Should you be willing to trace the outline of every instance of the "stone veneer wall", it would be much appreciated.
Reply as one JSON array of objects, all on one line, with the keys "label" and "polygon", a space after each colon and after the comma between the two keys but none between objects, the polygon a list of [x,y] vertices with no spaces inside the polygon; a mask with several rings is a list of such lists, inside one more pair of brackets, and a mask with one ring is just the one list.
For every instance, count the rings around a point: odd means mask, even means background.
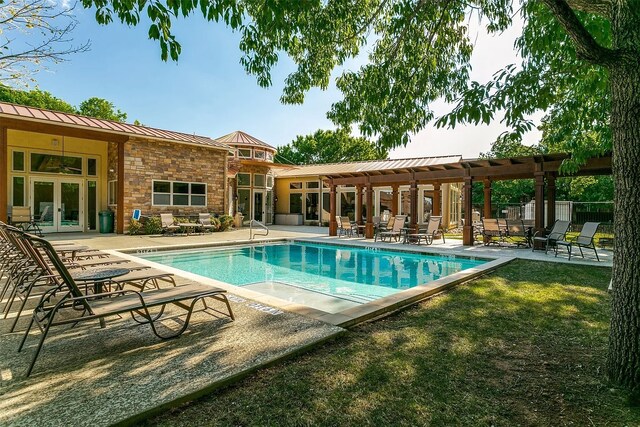
[{"label": "stone veneer wall", "polygon": [[[170,211],[176,215],[192,214],[201,212],[224,213],[226,151],[183,144],[133,139],[125,144],[125,156],[124,165],[125,184],[124,207],[125,228],[134,209],[141,209],[144,215],[153,215]],[[152,180],[180,181],[185,182],[199,182],[207,184],[207,206],[152,206]],[[109,148],[109,166],[117,164],[117,144]]]}]

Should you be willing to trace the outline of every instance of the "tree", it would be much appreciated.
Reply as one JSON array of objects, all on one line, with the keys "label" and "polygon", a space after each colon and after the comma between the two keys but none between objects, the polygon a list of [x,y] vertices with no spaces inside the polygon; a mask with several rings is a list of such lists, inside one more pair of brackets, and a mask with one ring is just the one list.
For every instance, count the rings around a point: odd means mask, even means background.
[{"label": "tree", "polygon": [[271,70],[282,53],[288,54],[298,68],[286,78],[282,101],[299,104],[310,87],[327,88],[332,70],[369,47],[368,61],[358,71],[345,70],[336,81],[345,98],[333,105],[328,117],[343,128],[355,123],[365,137],[377,137],[380,146],[391,147],[407,143],[410,134],[423,128],[434,116],[429,104],[438,97],[457,104],[450,113],[438,119],[438,125],[454,127],[459,122],[488,123],[504,110],[503,121],[511,128],[510,137],[517,139],[534,125],[527,117],[536,110],[548,111],[545,120],[558,133],[557,138],[573,148],[569,170],[589,156],[613,149],[616,210],[615,219],[616,246],[614,253],[611,334],[607,368],[610,378],[640,393],[640,248],[635,217],[640,208],[640,0],[521,0],[520,14],[525,24],[516,45],[523,62],[498,71],[492,80],[484,83],[469,81],[469,62],[473,47],[467,26],[470,16],[477,16],[490,32],[499,33],[511,25],[514,14],[512,0],[338,0],[316,1],[211,0],[140,2],[114,2],[106,0],[82,0],[85,7],[96,6],[96,20],[106,24],[116,18],[129,24],[138,24],[142,12],[152,20],[148,35],[160,43],[162,59],[177,59],[182,49],[171,32],[172,18],[198,11],[208,20],[222,21],[241,34],[242,63],[247,71],[257,77],[258,85],[271,85]]},{"label": "tree", "polygon": [[69,113],[78,113],[74,106],[61,99],[57,98],[48,92],[36,89],[29,91],[23,91],[10,88],[6,86],[0,85],[0,101],[39,108],[47,109]]},{"label": "tree", "polygon": [[68,9],[56,5],[56,3],[48,0],[8,0],[0,2],[0,82],[25,83],[29,80],[33,81],[32,74],[46,67],[47,63],[58,63],[66,60],[71,55],[89,50],[90,42],[75,46],[71,43],[71,35],[77,23],[73,13],[74,6]]},{"label": "tree", "polygon": [[77,112],[82,115],[121,122],[126,122],[127,114],[115,109],[115,107],[113,103],[104,99],[95,97],[91,97],[80,104]]},{"label": "tree", "polygon": [[345,130],[332,131],[328,130],[318,130],[313,135],[298,136],[292,143],[279,147],[276,154],[275,161],[281,163],[298,164],[296,165],[330,163],[371,160],[386,159],[389,151],[380,147],[365,138],[352,136]]}]

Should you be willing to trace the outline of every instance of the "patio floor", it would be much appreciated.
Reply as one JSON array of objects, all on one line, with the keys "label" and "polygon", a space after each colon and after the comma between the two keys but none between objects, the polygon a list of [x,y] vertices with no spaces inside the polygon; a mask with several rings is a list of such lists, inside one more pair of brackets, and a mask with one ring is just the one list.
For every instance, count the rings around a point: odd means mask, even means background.
[{"label": "patio floor", "polygon": [[[229,296],[236,321],[203,313],[195,314],[186,333],[177,339],[162,342],[152,334],[148,326],[139,326],[128,318],[108,319],[106,328],[100,329],[97,324],[89,323],[70,329],[53,330],[30,378],[23,377],[39,334],[33,332],[23,353],[15,352],[23,333],[7,333],[12,317],[0,321],[0,425],[108,425],[140,419],[156,411],[196,398],[266,365],[295,354],[341,334],[344,329],[306,316],[304,308],[293,310],[273,304],[273,298],[251,299],[241,293]],[[298,238],[319,241],[334,241],[361,246],[379,246],[407,250],[494,257],[513,257],[567,263],[566,255],[556,258],[552,254],[526,249],[499,248],[481,246],[463,247],[460,240],[448,239],[446,244],[438,243],[428,246],[403,245],[398,243],[378,243],[360,238],[344,238],[328,237],[328,228],[272,226],[268,239]],[[130,249],[169,246],[224,244],[249,239],[249,229],[206,235],[160,237],[156,236],[126,236],[91,234],[51,235],[50,240],[73,240],[97,249]],[[613,258],[610,251],[598,250],[602,260],[574,258],[570,262],[610,266]],[[181,323],[176,317],[166,320],[168,327]],[[186,282],[187,278],[179,278],[178,282]]]}]

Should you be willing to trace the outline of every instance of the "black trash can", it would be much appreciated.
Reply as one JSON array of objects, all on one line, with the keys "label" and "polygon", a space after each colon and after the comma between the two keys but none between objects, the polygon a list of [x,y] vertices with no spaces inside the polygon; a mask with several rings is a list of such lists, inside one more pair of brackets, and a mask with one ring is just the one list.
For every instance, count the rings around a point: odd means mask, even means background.
[{"label": "black trash can", "polygon": [[99,229],[100,233],[113,233],[114,227],[114,213],[109,210],[99,211]]}]

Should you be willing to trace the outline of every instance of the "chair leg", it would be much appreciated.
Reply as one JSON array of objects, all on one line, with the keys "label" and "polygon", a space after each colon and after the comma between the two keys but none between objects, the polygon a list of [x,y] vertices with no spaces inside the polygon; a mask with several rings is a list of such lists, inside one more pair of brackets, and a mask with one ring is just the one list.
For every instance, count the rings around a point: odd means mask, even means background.
[{"label": "chair leg", "polygon": [[32,359],[32,360],[26,374],[27,378],[31,373],[41,350],[43,346],[45,340],[48,334],[52,320],[53,320],[53,315],[52,318],[51,318],[42,332],[42,335]]},{"label": "chair leg", "polygon": [[572,245],[569,245],[568,248],[568,260],[570,261],[572,253]]},{"label": "chair leg", "polygon": [[599,261],[599,257],[595,246],[595,242],[593,245],[594,252],[596,256],[598,263]]}]

